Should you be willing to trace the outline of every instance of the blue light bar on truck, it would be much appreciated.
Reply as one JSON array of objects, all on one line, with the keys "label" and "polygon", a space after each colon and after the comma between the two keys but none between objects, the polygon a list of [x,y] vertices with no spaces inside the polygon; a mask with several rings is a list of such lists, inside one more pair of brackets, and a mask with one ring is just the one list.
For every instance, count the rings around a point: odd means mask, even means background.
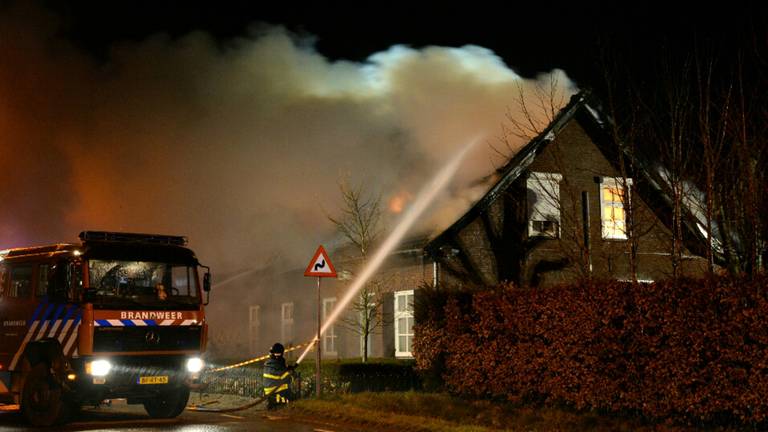
[{"label": "blue light bar on truck", "polygon": [[132,243],[142,243],[165,244],[171,245],[186,246],[188,242],[187,238],[182,236],[176,236],[156,234],[130,233],[97,231],[84,231],[79,234],[79,238],[83,241],[119,242]]}]

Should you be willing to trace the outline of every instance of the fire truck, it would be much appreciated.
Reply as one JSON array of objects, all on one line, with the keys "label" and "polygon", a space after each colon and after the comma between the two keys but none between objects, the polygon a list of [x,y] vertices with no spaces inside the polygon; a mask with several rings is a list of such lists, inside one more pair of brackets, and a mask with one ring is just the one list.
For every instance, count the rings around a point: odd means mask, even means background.
[{"label": "fire truck", "polygon": [[19,248],[0,251],[0,403],[19,404],[26,421],[38,427],[62,423],[82,406],[100,404],[103,400],[123,398],[130,404],[142,404],[150,417],[173,418],[185,409],[191,389],[199,385],[199,375],[204,366],[202,355],[206,349],[207,329],[204,312],[211,286],[210,269],[200,264],[184,237],[164,235],[86,231],[79,234],[80,243]]}]

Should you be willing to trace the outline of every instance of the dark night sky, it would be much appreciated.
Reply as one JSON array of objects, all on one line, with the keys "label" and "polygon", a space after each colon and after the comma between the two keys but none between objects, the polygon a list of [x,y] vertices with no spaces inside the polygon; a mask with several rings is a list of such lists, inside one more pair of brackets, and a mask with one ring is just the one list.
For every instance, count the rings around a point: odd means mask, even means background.
[{"label": "dark night sky", "polygon": [[591,83],[599,73],[595,62],[602,47],[607,46],[631,63],[634,70],[653,67],[663,50],[689,52],[692,39],[713,40],[715,45],[725,47],[742,44],[750,27],[765,28],[767,8],[760,6],[732,6],[732,10],[710,7],[690,7],[648,4],[617,5],[613,2],[585,5],[581,2],[561,5],[552,3],[530,4],[522,2],[491,6],[492,2],[459,2],[453,6],[440,5],[432,7],[407,5],[388,2],[345,4],[322,2],[281,5],[275,3],[248,1],[196,3],[190,2],[79,1],[62,3],[57,1],[47,3],[64,21],[63,34],[95,55],[104,58],[112,42],[124,40],[139,41],[151,34],[163,32],[174,38],[198,29],[213,34],[223,45],[232,38],[246,34],[255,23],[282,24],[294,33],[316,37],[316,50],[330,59],[363,60],[373,53],[384,50],[395,44],[405,44],[416,48],[429,45],[458,46],[472,44],[489,48],[502,57],[510,67],[527,77],[557,67],[564,69],[580,83]]},{"label": "dark night sky", "polygon": [[[495,6],[477,1],[455,5],[413,6],[388,2],[344,4],[323,2],[303,4],[255,1],[223,2],[0,0],[0,150],[17,158],[0,158],[0,170],[12,181],[0,189],[0,246],[61,241],[84,228],[122,231],[179,233],[199,240],[201,256],[216,256],[231,269],[278,251],[303,262],[306,247],[331,235],[319,205],[334,207],[340,174],[372,181],[387,200],[407,200],[461,143],[481,136],[491,141],[498,135],[506,112],[526,87],[529,95],[539,79],[556,78],[563,93],[601,85],[603,78],[597,58],[606,44],[624,68],[652,85],[667,48],[675,55],[690,53],[691,40],[710,40],[727,56],[750,35],[765,35],[766,12],[757,8],[674,10],[639,4],[630,7],[511,3]],[[482,146],[461,171],[443,212],[424,222],[431,229],[451,222],[484,190],[477,180],[493,169],[490,146]],[[415,49],[391,49],[398,43]]]}]

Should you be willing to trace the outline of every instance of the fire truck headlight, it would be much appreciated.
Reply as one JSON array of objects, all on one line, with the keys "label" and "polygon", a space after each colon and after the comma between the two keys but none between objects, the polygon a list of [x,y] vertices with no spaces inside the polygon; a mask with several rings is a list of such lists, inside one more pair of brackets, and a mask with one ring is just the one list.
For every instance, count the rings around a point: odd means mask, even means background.
[{"label": "fire truck headlight", "polygon": [[[110,362],[106,360],[96,360],[86,365],[86,370],[93,376],[105,376],[111,371],[112,366]],[[90,368],[87,368],[89,364]]]},{"label": "fire truck headlight", "polygon": [[191,358],[187,360],[186,367],[188,372],[192,373],[196,373],[200,372],[203,368],[204,367],[204,363],[202,359],[195,357],[196,358]]}]

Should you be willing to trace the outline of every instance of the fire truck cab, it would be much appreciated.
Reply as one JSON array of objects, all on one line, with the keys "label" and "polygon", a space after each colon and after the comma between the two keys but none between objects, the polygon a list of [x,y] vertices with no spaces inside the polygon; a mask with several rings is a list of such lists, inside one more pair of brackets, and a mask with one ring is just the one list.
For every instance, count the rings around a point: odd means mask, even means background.
[{"label": "fire truck cab", "polygon": [[87,231],[80,234],[81,244],[58,244],[0,251],[0,402],[19,404],[24,417],[33,425],[46,426],[62,422],[80,406],[97,404],[106,399],[126,398],[129,403],[142,404],[149,415],[158,418],[176,417],[185,409],[190,392],[199,382],[207,336],[204,308],[210,289],[210,270],[199,263],[184,237],[161,235]]}]

